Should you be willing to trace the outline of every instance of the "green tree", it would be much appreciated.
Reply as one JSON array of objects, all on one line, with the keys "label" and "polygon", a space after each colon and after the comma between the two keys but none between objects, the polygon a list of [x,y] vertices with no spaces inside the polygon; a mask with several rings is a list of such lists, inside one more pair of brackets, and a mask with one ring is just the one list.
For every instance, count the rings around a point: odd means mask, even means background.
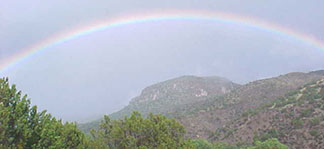
[{"label": "green tree", "polygon": [[166,116],[149,114],[148,118],[143,118],[139,112],[133,112],[132,115],[121,120],[112,120],[107,116],[105,116],[103,121],[100,126],[99,130],[92,130],[91,133],[94,138],[92,144],[94,144],[99,148],[162,148],[192,148],[194,147],[190,140],[185,139],[185,130],[183,126],[175,120],[164,117]]},{"label": "green tree", "polygon": [[74,123],[67,123],[63,124],[61,120],[57,120],[50,115],[45,112],[47,111],[38,112],[36,106],[30,106],[30,101],[25,94],[23,97],[21,91],[17,90],[15,85],[10,86],[7,78],[3,79],[0,79],[0,117],[1,115],[0,124],[0,148],[82,148],[85,141],[85,138],[82,132],[78,130]]}]

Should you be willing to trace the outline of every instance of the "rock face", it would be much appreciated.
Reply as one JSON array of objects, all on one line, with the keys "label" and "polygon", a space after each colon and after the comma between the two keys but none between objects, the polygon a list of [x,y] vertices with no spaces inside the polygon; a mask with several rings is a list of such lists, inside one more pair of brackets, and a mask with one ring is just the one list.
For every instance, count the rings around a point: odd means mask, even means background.
[{"label": "rock face", "polygon": [[218,77],[207,77],[185,76],[181,77],[177,78],[158,83],[154,85],[148,87],[143,90],[140,96],[136,97],[132,99],[129,105],[120,111],[112,114],[111,117],[114,118],[120,118],[124,116],[128,115],[134,110],[140,111],[144,116],[150,112],[159,113],[167,115],[171,113],[180,107],[189,104],[193,104],[205,100],[209,97],[216,96],[221,96],[240,86],[226,79]]},{"label": "rock face", "polygon": [[240,86],[232,82],[223,78],[215,77],[207,77],[185,76],[181,77],[170,80],[153,85],[146,88],[142,91],[141,95],[131,100],[130,104],[139,104],[147,102],[151,102],[157,100],[172,100],[176,102],[187,103],[195,102],[201,100],[205,99],[202,97],[207,97],[209,95],[222,95],[229,92],[234,88]]}]

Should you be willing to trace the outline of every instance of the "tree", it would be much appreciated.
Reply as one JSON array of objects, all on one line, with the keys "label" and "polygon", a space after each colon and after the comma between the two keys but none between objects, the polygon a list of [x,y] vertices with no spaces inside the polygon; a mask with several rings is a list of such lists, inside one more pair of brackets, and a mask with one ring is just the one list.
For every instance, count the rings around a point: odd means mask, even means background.
[{"label": "tree", "polygon": [[100,126],[99,130],[92,130],[91,133],[96,143],[91,143],[99,145],[96,147],[115,148],[178,148],[192,148],[194,147],[190,140],[185,139],[185,130],[183,126],[175,120],[164,117],[166,116],[149,114],[148,118],[143,118],[139,112],[133,112],[132,115],[121,120],[112,120],[107,116],[105,116],[103,121]]},{"label": "tree", "polygon": [[82,148],[85,141],[84,134],[80,131],[79,131],[74,123],[67,123],[63,124],[61,120],[57,120],[50,115],[45,112],[47,111],[38,112],[36,106],[30,106],[30,101],[27,97],[27,95],[22,96],[22,92],[17,90],[15,85],[10,86],[7,78],[0,79],[0,144],[0,148]]}]

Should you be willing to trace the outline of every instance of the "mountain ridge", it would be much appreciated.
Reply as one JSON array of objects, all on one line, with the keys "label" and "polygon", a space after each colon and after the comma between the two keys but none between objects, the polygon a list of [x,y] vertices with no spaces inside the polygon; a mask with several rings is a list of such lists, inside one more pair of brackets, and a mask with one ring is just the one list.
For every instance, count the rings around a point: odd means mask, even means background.
[{"label": "mountain ridge", "polygon": [[[227,138],[236,131],[240,132],[242,126],[234,124],[241,124],[240,119],[246,115],[246,113],[250,114],[257,109],[263,108],[266,104],[270,109],[273,105],[273,103],[279,99],[284,98],[295,93],[306,86],[316,82],[324,78],[324,70],[305,72],[293,72],[278,76],[254,81],[241,85],[232,82],[222,77],[207,77],[183,76],[165,81],[149,86],[143,90],[139,96],[134,98],[126,108],[125,113],[135,110],[143,113],[143,108],[146,113],[152,112],[161,114],[175,118],[184,125],[187,131],[187,136],[193,138],[203,138],[212,141],[224,141],[229,143],[233,143],[241,141],[246,141],[250,143],[253,139],[252,135],[261,136],[269,130],[263,130],[254,134],[249,133],[249,139],[239,139],[243,135],[234,135],[232,140]],[[99,122],[99,120],[91,123],[87,129],[94,128]],[[115,113],[110,115],[114,120],[124,116],[122,115],[114,116]],[[279,139],[289,145],[294,147],[294,145],[279,137]],[[267,121],[260,116],[254,121]],[[225,91],[221,87],[225,85],[230,89]],[[172,104],[168,101],[176,101],[177,99],[180,103]],[[155,110],[160,108],[166,111]],[[308,147],[305,143],[302,146]],[[200,90],[203,89],[207,94]],[[155,94],[159,91],[159,95]],[[214,79],[215,82],[210,81]],[[180,100],[178,97],[182,97]],[[277,126],[277,124],[272,125]]]},{"label": "mountain ridge", "polygon": [[241,86],[229,93],[222,97],[218,97],[211,100],[205,100],[209,103],[199,103],[203,105],[203,106],[196,105],[192,108],[200,108],[199,110],[195,110],[196,112],[190,115],[186,116],[182,116],[179,120],[187,129],[188,133],[190,137],[198,137],[208,138],[215,130],[236,118],[236,117],[241,115],[245,110],[250,109],[256,108],[262,104],[274,101],[276,99],[283,96],[289,92],[297,89],[302,86],[315,81],[319,80],[324,76],[314,72],[308,73],[294,72],[290,73],[276,77],[254,81],[247,84]]},{"label": "mountain ridge", "polygon": [[[150,112],[164,114],[168,113],[173,109],[169,106],[176,106],[172,108],[186,104],[190,104],[204,100],[209,96],[222,95],[241,85],[232,82],[227,79],[220,77],[215,76],[203,77],[199,77],[190,75],[186,75],[154,84],[143,89],[140,95],[134,98],[130,101],[129,105],[121,110],[110,115],[114,119],[121,118],[130,114],[134,110],[140,111],[145,115]],[[143,106],[143,104],[152,104],[152,106]],[[151,110],[158,107],[161,107],[161,109],[155,110]],[[144,111],[147,110],[148,112]]]},{"label": "mountain ridge", "polygon": [[272,102],[251,110],[246,111],[238,118],[216,130],[216,135],[212,136],[211,140],[221,140],[229,143],[238,142],[252,142],[256,139],[264,140],[268,138],[277,138],[285,144],[293,148],[324,148],[324,145],[322,141],[324,137],[324,76],[321,79],[301,87],[294,91],[287,94],[283,97],[279,98]]}]

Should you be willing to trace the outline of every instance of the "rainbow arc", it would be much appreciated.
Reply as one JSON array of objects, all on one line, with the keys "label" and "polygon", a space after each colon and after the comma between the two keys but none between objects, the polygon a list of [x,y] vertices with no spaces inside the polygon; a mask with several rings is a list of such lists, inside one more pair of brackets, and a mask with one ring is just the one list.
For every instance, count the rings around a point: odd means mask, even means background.
[{"label": "rainbow arc", "polygon": [[298,42],[302,42],[306,44],[310,45],[316,49],[324,50],[324,44],[322,40],[317,39],[310,35],[293,30],[289,28],[284,27],[277,24],[268,22],[258,19],[251,17],[236,14],[219,12],[210,11],[188,10],[168,10],[166,11],[159,11],[147,13],[137,14],[133,14],[129,16],[125,16],[113,18],[105,20],[101,20],[91,24],[82,27],[78,27],[73,30],[64,31],[56,34],[55,35],[43,40],[24,49],[20,52],[8,58],[0,63],[0,73],[5,71],[14,66],[17,65],[29,57],[31,57],[40,52],[47,50],[51,47],[59,45],[70,40],[96,32],[121,26],[144,23],[145,22],[150,22],[168,20],[182,20],[203,21],[201,20],[223,23],[235,24],[248,27],[254,28],[265,32],[277,34],[285,37],[294,39]]}]

